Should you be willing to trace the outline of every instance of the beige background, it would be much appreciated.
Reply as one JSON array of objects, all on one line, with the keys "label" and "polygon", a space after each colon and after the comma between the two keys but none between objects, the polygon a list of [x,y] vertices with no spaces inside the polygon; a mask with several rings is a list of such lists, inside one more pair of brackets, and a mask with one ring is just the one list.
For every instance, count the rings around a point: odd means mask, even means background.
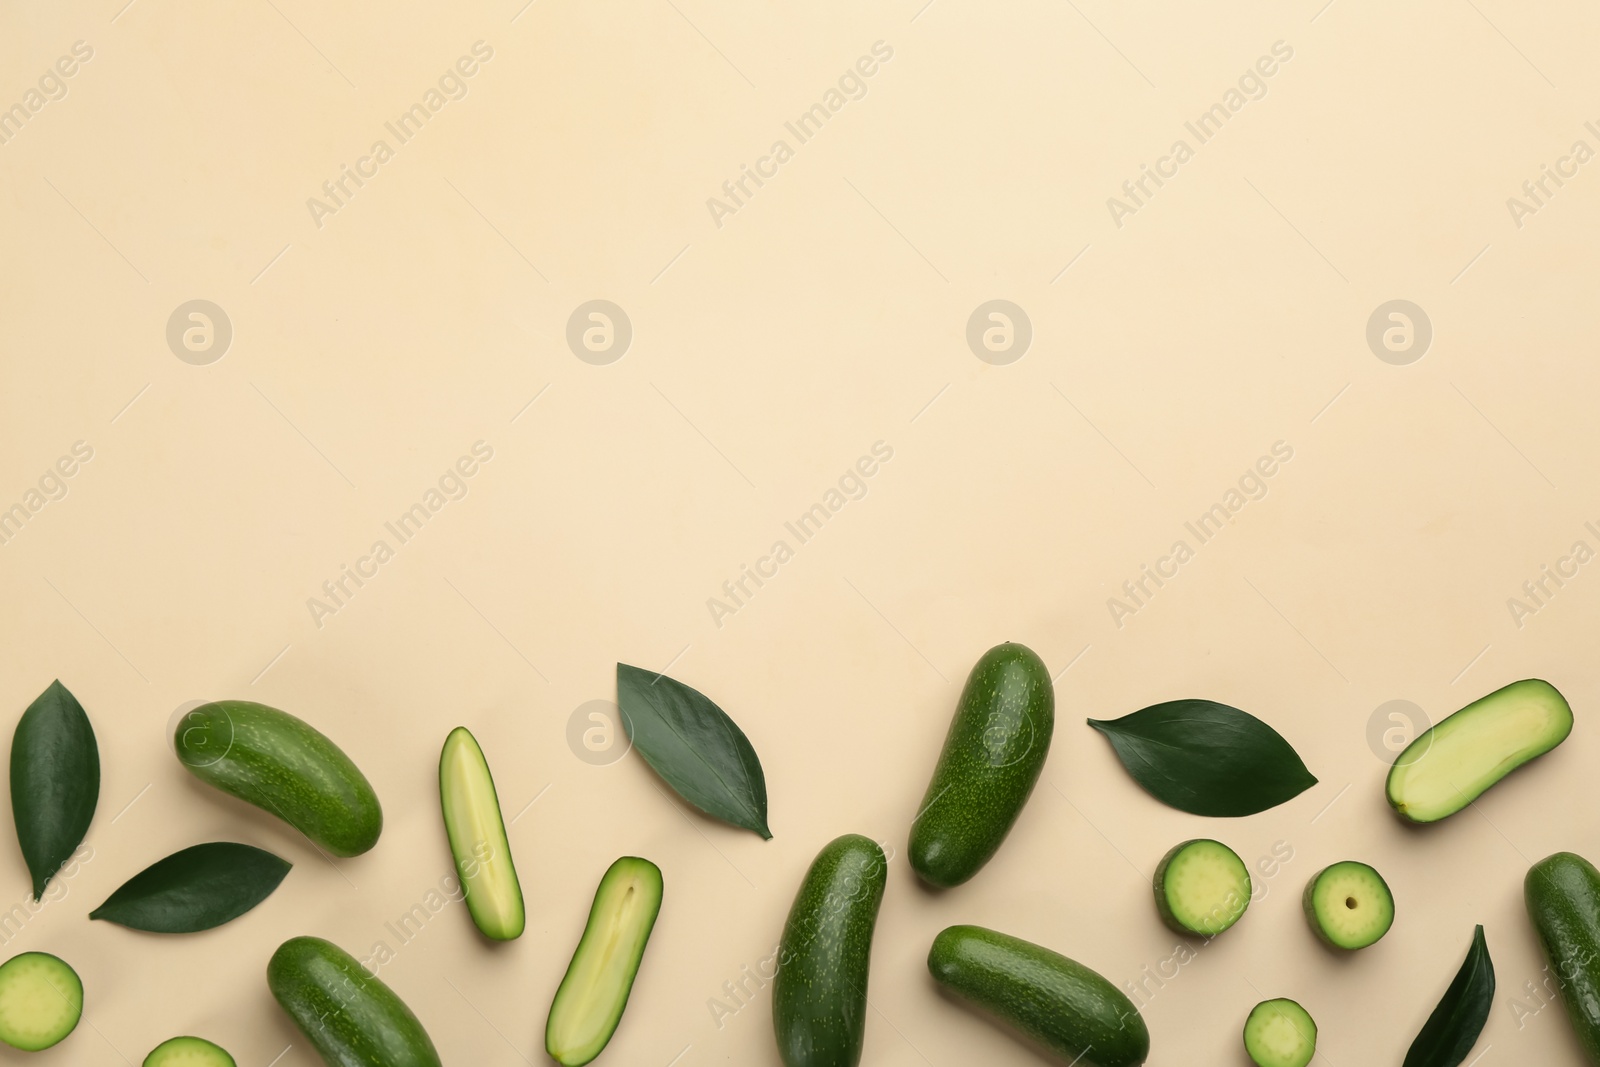
[{"label": "beige background", "polygon": [[[541,1063],[543,1018],[605,865],[631,852],[661,864],[668,895],[628,1012],[602,1063],[776,1064],[766,994],[718,1024],[708,1002],[771,951],[801,872],[824,841],[857,830],[897,849],[875,942],[868,1064],[1039,1063],[1036,1054],[936,994],[922,963],[931,936],[950,922],[986,923],[1058,948],[1123,984],[1172,956],[1176,940],[1155,921],[1146,880],[1165,848],[1190,835],[1221,836],[1251,862],[1282,841],[1294,854],[1247,917],[1148,1000],[1154,1065],[1239,1064],[1242,1017],[1262,996],[1295,996],[1318,1018],[1328,1065],[1397,1063],[1484,922],[1500,980],[1480,1064],[1579,1064],[1564,1013],[1520,992],[1543,966],[1520,902],[1525,867],[1558,848],[1597,855],[1593,565],[1518,627],[1506,603],[1598,521],[1592,355],[1600,163],[1585,166],[1519,227],[1506,204],[1600,119],[1594,6],[1474,0],[1180,6],[1112,3],[731,5],[688,0],[319,6],[291,0],[202,5],[117,1],[8,9],[0,37],[0,105],[15,103],[80,39],[94,54],[1,150],[1,506],[18,502],[77,440],[94,455],[0,552],[0,706],[13,716],[58,675],[93,716],[106,764],[91,861],[4,948],[59,952],[87,983],[86,1023],[50,1060],[115,1067],[179,1031],[218,1039],[247,1067],[317,1062],[265,991],[263,964],[280,939],[315,932],[363,955],[450,870],[433,782],[438,745],[455,724],[472,727],[495,769],[531,914],[523,940],[490,948],[452,904],[380,972],[420,1014],[448,1063]],[[913,883],[903,842],[966,671],[985,648],[1007,638],[1034,646],[1058,676],[1058,734],[1038,790],[1000,856],[968,887],[935,897]],[[374,779],[388,819],[375,851],[331,866],[286,828],[189,780],[168,749],[166,725],[187,700],[253,698],[299,713],[335,737]],[[1434,719],[1525,675],[1550,679],[1580,718],[1570,743],[1445,825],[1408,833],[1386,811],[1368,722],[1385,701],[1410,700]],[[686,813],[636,758],[594,767],[568,749],[568,721],[585,701],[613,698],[617,659],[669,672],[711,694],[742,723],[765,762],[774,841]],[[1235,822],[1184,817],[1141,794],[1083,722],[1191,694],[1238,704],[1280,727],[1322,782],[1282,808]],[[158,939],[83,919],[124,878],[173,849],[217,837],[258,843],[296,862],[284,887],[244,919],[202,936]],[[1297,893],[1319,865],[1368,859],[1390,878],[1401,917],[1382,944],[1346,960],[1320,950],[1299,917]],[[1116,625],[1105,603],[1280,440],[1294,457],[1139,613]],[[319,229],[306,205],[479,40],[494,50],[466,88]],[[705,203],[880,40],[894,57],[720,229]],[[894,457],[752,600],[716,627],[706,605],[879,440]],[[1120,229],[1105,203],[1281,40],[1294,57]],[[317,625],[307,604],[480,439],[494,458],[344,606]],[[1035,335],[1021,361],[993,367],[966,347],[967,316],[996,297],[1024,307]],[[567,316],[597,297],[624,307],[635,335],[621,361],[595,367],[567,349]],[[1419,362],[1390,366],[1366,346],[1367,317],[1392,298],[1424,307],[1436,336]],[[225,308],[235,336],[220,362],[182,363],[164,340],[172,310],[197,297]],[[0,899],[26,897],[21,857],[0,847]]]}]

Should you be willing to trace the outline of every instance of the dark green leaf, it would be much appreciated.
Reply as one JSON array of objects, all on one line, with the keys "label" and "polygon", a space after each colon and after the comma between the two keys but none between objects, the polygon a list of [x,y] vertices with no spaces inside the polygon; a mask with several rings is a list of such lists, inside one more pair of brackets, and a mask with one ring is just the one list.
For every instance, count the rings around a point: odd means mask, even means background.
[{"label": "dark green leaf", "polygon": [[744,733],[716,704],[699,692],[664,675],[618,663],[617,670],[619,711],[633,746],[662,779],[691,804],[707,814],[770,839],[765,782],[761,764]]},{"label": "dark green leaf", "polygon": [[1198,815],[1232,817],[1250,815],[1281,804],[1317,783],[1289,743],[1266,723],[1238,709],[1206,700],[1191,699],[1160,703],[1113,721],[1088,720],[1089,724],[1106,736],[1129,774],[1151,795],[1174,808]]},{"label": "dark green leaf", "polygon": [[99,795],[100,767],[96,737],[86,714],[76,699],[57,679],[28,707],[15,729],[10,760],[10,789],[18,841],[32,878],[34,899],[39,900],[49,879],[74,852],[82,842],[93,817]]},{"label": "dark green leaf", "polygon": [[241,843],[215,842],[188,847],[157,862],[124,883],[90,916],[139,930],[161,933],[187,933],[211,929],[246,913],[270,895],[286,876],[292,864],[266,851]]},{"label": "dark green leaf", "polygon": [[1488,1019],[1496,986],[1495,974],[1485,941],[1483,927],[1478,924],[1467,956],[1456,976],[1408,1051],[1402,1067],[1456,1067],[1464,1061],[1479,1037]]}]

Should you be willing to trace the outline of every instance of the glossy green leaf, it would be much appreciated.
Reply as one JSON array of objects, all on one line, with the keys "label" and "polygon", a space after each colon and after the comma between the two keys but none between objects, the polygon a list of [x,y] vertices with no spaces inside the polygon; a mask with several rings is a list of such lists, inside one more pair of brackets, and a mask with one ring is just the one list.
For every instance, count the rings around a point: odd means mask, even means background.
[{"label": "glossy green leaf", "polygon": [[699,692],[664,675],[619,663],[617,667],[618,703],[623,723],[634,748],[666,783],[691,804],[707,814],[770,839],[765,781],[761,764],[745,734],[716,704]]},{"label": "glossy green leaf", "polygon": [[1478,925],[1466,958],[1451,984],[1409,1049],[1402,1067],[1458,1067],[1467,1057],[1487,1022],[1496,986],[1495,974],[1486,944],[1483,927]]},{"label": "glossy green leaf", "polygon": [[292,864],[265,850],[234,842],[214,842],[189,847],[158,861],[126,882],[89,916],[135,929],[160,933],[190,933],[218,927],[252,909],[274,891],[290,870]]},{"label": "glossy green leaf", "polygon": [[1150,795],[1174,808],[1197,815],[1233,817],[1255,814],[1291,799],[1318,782],[1288,742],[1266,723],[1236,708],[1206,700],[1190,699],[1157,704],[1112,721],[1088,720],[1090,725],[1107,737],[1127,771]]},{"label": "glossy green leaf", "polygon": [[20,847],[31,875],[35,900],[41,899],[46,883],[83,841],[97,805],[100,783],[100,762],[93,728],[77,699],[57,679],[28,707],[15,729],[10,760],[10,785],[14,819]]}]

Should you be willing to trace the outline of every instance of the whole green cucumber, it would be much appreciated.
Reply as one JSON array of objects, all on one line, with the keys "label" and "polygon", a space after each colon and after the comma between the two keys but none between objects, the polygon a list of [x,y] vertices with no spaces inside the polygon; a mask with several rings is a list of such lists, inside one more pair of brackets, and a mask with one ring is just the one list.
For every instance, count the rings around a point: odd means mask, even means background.
[{"label": "whole green cucumber", "polygon": [[204,704],[183,716],[176,727],[174,741],[178,756],[192,774],[211,785],[282,818],[328,852],[345,857],[363,854],[377,842],[382,828],[382,811],[374,790],[355,764],[331,740],[297,717],[259,703],[229,700]]},{"label": "whole green cucumber", "polygon": [[1139,1067],[1149,1054],[1149,1032],[1135,1005],[1107,979],[1071,959],[1027,941],[981,927],[964,925],[947,928],[936,937],[928,955],[928,969],[940,984],[958,996],[981,1007],[1059,1054],[1065,1061],[1089,1067]]},{"label": "whole green cucumber", "polygon": [[437,1051],[419,1020],[392,990],[341,948],[318,937],[297,937],[283,943],[272,956],[267,969],[268,989],[330,1067],[442,1067]]},{"label": "whole green cucumber", "polygon": [[1582,857],[1562,851],[1532,865],[1525,878],[1525,903],[1550,967],[1557,980],[1574,1031],[1592,1063],[1600,1065],[1600,871]]},{"label": "whole green cucumber", "polygon": [[861,1059],[866,1022],[868,976],[872,936],[886,881],[887,863],[882,849],[867,837],[851,834],[837,838],[822,849],[807,872],[791,908],[780,943],[777,972],[773,984],[773,1021],[779,1053],[786,1067],[855,1067]]},{"label": "whole green cucumber", "polygon": [[1007,642],[989,650],[978,661],[966,681],[941,754],[910,834],[909,861],[920,877],[935,887],[948,888],[968,881],[999,849],[1036,784],[1049,750],[1054,721],[1053,681],[1041,659],[1024,645]]}]

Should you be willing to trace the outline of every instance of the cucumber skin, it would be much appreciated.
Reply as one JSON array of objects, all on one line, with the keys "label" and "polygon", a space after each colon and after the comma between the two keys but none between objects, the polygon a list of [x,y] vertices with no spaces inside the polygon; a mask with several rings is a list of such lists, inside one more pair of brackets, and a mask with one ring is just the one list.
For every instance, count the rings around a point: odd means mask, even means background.
[{"label": "cucumber skin", "polygon": [[997,852],[1033,790],[1048,755],[1054,722],[1054,693],[1047,667],[1037,655],[1021,644],[1004,643],[989,650],[978,661],[966,681],[937,764],[910,834],[908,854],[912,868],[928,883],[939,888],[951,888],[972,878]]},{"label": "cucumber skin", "polygon": [[849,833],[834,840],[822,848],[805,875],[791,908],[780,943],[777,972],[773,981],[773,1022],[778,1049],[785,1067],[856,1067],[862,1056],[867,1010],[867,993],[872,937],[886,882],[887,861],[881,847],[866,837]]},{"label": "cucumber skin", "polygon": [[1036,944],[982,927],[960,925],[947,928],[935,938],[928,956],[928,969],[942,986],[985,1009],[1070,1061],[1098,1067],[1139,1067],[1149,1055],[1149,1032],[1135,1005],[1107,979],[1079,963]]},{"label": "cucumber skin", "polygon": [[1591,1063],[1600,1064],[1600,872],[1588,861],[1570,852],[1557,853],[1533,865],[1526,875],[1524,887],[1525,904],[1547,960],[1556,978],[1572,1026]]},{"label": "cucumber skin", "polygon": [[[377,843],[383,824],[381,805],[368,780],[341,749],[317,730],[295,716],[255,702],[227,700],[202,705],[181,718],[173,739],[180,759],[192,774],[214,787],[280,817],[334,856],[347,857],[363,854]],[[225,745],[224,753],[217,755],[217,746]]]},{"label": "cucumber skin", "polygon": [[313,937],[297,937],[283,943],[272,956],[267,968],[268,989],[330,1067],[442,1067],[436,1050],[420,1021],[390,988],[363,968],[357,960],[329,941]]}]

